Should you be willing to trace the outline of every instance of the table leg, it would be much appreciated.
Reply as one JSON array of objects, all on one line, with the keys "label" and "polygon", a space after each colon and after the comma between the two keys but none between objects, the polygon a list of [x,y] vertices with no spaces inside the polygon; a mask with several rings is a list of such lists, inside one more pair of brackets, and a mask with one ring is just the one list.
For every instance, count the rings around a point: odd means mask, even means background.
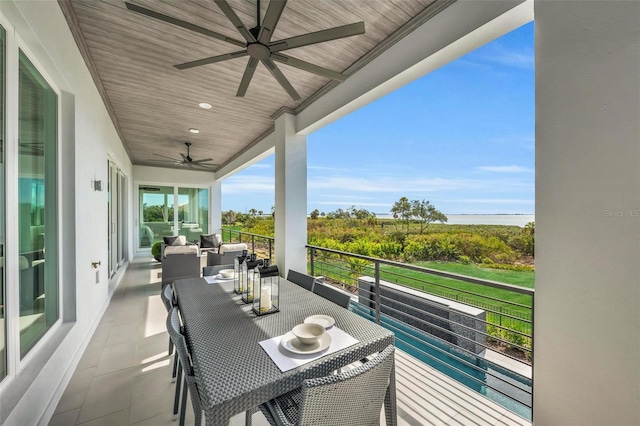
[{"label": "table leg", "polygon": [[395,363],[395,356],[394,359],[391,371],[389,385],[386,392],[385,397],[384,406],[385,404],[386,426],[397,426],[397,416],[396,393],[396,386]]}]

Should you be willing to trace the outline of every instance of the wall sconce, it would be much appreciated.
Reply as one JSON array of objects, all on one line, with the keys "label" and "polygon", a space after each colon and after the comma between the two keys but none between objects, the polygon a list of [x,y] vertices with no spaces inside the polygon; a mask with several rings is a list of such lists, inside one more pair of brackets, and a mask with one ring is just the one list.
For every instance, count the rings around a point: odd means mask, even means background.
[{"label": "wall sconce", "polygon": [[103,191],[103,181],[101,180],[95,180],[97,181],[93,181],[93,189],[96,191]]}]

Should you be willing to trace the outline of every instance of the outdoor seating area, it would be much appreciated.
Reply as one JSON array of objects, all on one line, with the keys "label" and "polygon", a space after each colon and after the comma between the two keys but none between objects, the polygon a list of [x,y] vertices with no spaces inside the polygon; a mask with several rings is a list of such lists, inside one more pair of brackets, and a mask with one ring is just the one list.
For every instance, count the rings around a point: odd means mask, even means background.
[{"label": "outdoor seating area", "polygon": [[[61,399],[49,424],[53,426],[62,425],[100,424],[169,426],[178,424],[174,415],[175,385],[172,379],[174,357],[168,353],[167,311],[160,295],[160,265],[147,256],[135,257],[126,272],[78,365],[74,374]],[[484,397],[468,389],[400,350],[395,351],[397,421],[399,425],[447,424],[452,425],[488,424],[497,425],[530,425],[530,423]],[[191,403],[187,401],[184,424],[194,424],[195,419]],[[252,413],[253,424],[259,426],[269,424],[261,411]],[[246,420],[244,412],[231,417],[229,425],[244,425]],[[381,424],[386,424],[383,410],[381,410]]]}]

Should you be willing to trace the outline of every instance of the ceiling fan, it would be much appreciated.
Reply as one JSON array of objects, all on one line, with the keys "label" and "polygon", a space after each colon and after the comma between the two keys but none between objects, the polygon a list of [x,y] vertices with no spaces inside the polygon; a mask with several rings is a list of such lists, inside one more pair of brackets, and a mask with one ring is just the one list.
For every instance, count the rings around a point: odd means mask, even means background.
[{"label": "ceiling fan", "polygon": [[165,15],[149,9],[125,2],[128,9],[158,20],[162,21],[241,47],[242,50],[175,65],[174,66],[181,70],[246,56],[250,57],[246,67],[236,95],[240,97],[244,97],[259,61],[263,64],[293,100],[299,100],[300,96],[295,89],[277,66],[274,61],[282,63],[341,82],[345,80],[348,76],[323,67],[303,61],[281,53],[282,51],[365,33],[364,22],[358,22],[276,41],[270,41],[287,1],[288,0],[270,0],[263,22],[260,22],[260,0],[257,0],[257,23],[255,27],[247,29],[226,0],[214,0],[219,7],[246,41],[237,40],[188,22]]},{"label": "ceiling fan", "polygon": [[210,158],[195,160],[190,156],[190,146],[193,145],[189,142],[184,142],[187,147],[187,151],[186,155],[180,152],[181,159],[177,159],[170,157],[154,153],[157,156],[168,160],[148,160],[151,161],[161,163],[177,165],[185,165],[191,168],[196,168],[208,170],[213,170],[217,164],[210,163],[208,162],[213,160]]}]

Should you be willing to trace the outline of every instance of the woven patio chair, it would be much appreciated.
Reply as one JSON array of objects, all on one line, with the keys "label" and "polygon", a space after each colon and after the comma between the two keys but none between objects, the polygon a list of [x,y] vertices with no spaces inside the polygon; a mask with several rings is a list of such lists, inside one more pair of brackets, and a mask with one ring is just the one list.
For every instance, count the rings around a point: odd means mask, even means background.
[{"label": "woven patio chair", "polygon": [[348,308],[351,297],[350,295],[339,290],[329,285],[317,283],[313,287],[313,293],[317,294],[345,308]]},{"label": "woven patio chair", "polygon": [[[182,334],[180,321],[177,307],[173,307],[169,312],[166,324],[170,337],[176,349],[180,365],[178,371],[178,379],[176,383],[176,392],[179,393],[181,376],[184,376],[179,426],[184,426],[186,411],[186,401],[188,392],[191,396],[191,401],[194,412],[195,426],[200,426],[202,418],[202,410],[200,402],[200,397],[197,386],[196,380],[184,335]],[[177,397],[174,406],[174,415],[177,411]]]},{"label": "woven patio chair", "polygon": [[315,279],[314,277],[290,269],[287,276],[287,280],[296,284],[303,288],[308,289],[306,290],[312,291],[314,285]]},{"label": "woven patio chair", "polygon": [[214,276],[218,274],[222,269],[234,269],[234,264],[225,264],[227,265],[223,265],[207,266],[203,267],[203,276]]},{"label": "woven patio chair", "polygon": [[260,405],[260,409],[270,424],[279,426],[308,425],[341,425],[360,426],[379,425],[380,415],[394,360],[394,346],[390,345],[375,357],[355,369],[337,375],[305,380],[301,388],[296,389]]}]

